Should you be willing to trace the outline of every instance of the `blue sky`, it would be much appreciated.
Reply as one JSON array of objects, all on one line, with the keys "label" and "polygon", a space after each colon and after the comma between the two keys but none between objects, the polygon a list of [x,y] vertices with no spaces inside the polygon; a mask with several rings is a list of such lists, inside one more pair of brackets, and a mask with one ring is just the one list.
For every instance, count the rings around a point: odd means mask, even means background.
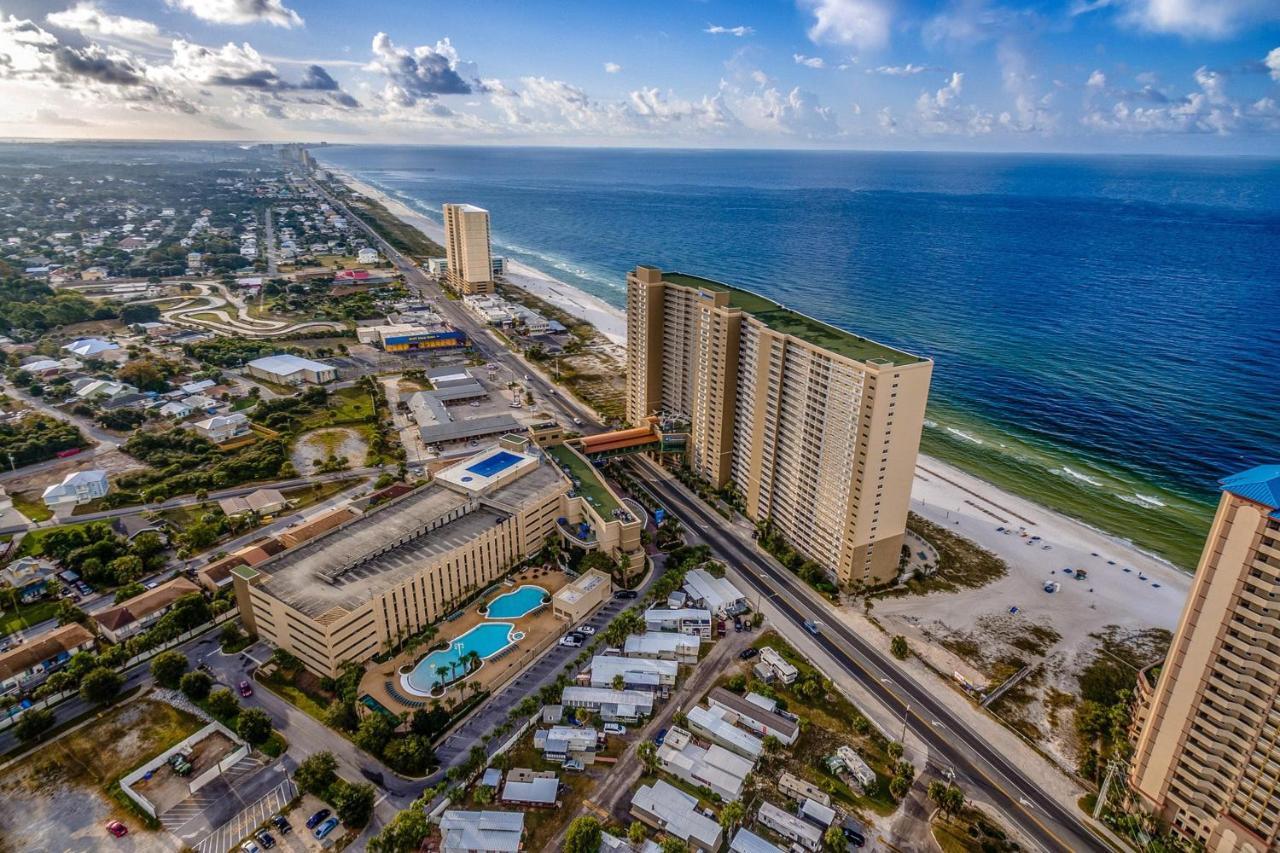
[{"label": "blue sky", "polygon": [[618,2],[350,0],[0,0],[0,135],[8,136],[313,140],[430,143],[608,145],[1280,154],[1280,0],[1057,0],[1053,2],[832,0]]}]

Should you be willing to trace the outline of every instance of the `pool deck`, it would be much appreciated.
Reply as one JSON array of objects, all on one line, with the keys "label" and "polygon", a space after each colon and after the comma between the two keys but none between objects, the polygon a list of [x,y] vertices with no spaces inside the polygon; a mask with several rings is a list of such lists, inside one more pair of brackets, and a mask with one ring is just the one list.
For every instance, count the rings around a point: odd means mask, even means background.
[{"label": "pool deck", "polygon": [[[447,708],[473,695],[467,684],[477,681],[484,690],[492,691],[518,673],[542,651],[556,641],[565,628],[565,622],[555,619],[550,603],[531,615],[520,618],[487,619],[476,611],[479,605],[527,584],[540,586],[553,595],[570,581],[559,569],[532,568],[511,576],[512,585],[502,584],[483,601],[475,601],[455,620],[438,622],[439,633],[429,647],[421,647],[410,653],[401,653],[384,664],[372,663],[361,680],[360,692],[371,696],[394,714],[429,706],[436,700]],[[525,637],[495,660],[486,661],[475,673],[454,683],[437,699],[408,694],[401,684],[401,668],[415,664],[443,642],[451,642],[476,626],[488,622],[515,623],[515,631],[524,632]],[[386,682],[391,682],[395,695],[387,690]],[[420,704],[406,704],[400,697]]]}]

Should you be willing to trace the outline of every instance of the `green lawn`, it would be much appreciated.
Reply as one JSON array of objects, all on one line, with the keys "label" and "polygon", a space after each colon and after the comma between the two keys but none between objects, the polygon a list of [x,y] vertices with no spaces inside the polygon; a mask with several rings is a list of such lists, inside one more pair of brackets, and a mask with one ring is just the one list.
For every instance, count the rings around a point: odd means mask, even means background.
[{"label": "green lawn", "polygon": [[35,523],[52,518],[53,514],[41,500],[28,497],[24,492],[12,495],[14,507],[23,515]]},{"label": "green lawn", "polygon": [[564,445],[547,448],[547,452],[561,465],[568,467],[573,477],[580,482],[579,493],[607,520],[611,518],[614,510],[620,508],[620,504],[613,496],[594,467],[581,456]]},{"label": "green lawn", "polygon": [[310,415],[302,421],[301,431],[332,425],[358,423],[363,424],[374,413],[372,401],[369,394],[362,389],[353,387],[341,389],[331,394],[325,408]]},{"label": "green lawn", "polygon": [[267,677],[258,679],[259,683],[278,695],[313,718],[327,725],[324,705],[296,685],[278,670]]},{"label": "green lawn", "polygon": [[43,540],[56,530],[65,530],[86,525],[94,522],[81,522],[77,524],[67,524],[30,531],[24,535],[15,557],[28,556],[41,556],[43,552]]},{"label": "green lawn", "polygon": [[0,614],[0,636],[8,636],[16,631],[30,626],[54,617],[57,609],[57,602],[52,600],[42,600],[29,604],[19,605],[16,610],[5,608]]}]

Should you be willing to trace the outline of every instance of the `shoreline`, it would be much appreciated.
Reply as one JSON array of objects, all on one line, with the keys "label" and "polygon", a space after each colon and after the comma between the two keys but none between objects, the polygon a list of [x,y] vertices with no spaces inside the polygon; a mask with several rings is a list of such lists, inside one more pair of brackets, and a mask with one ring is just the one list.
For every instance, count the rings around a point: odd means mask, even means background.
[{"label": "shoreline", "polygon": [[[1061,587],[1072,594],[1054,597],[1054,605],[1063,605],[1069,620],[1076,616],[1081,624],[1091,624],[1110,613],[1114,622],[1134,624],[1135,616],[1149,627],[1173,627],[1180,614],[1194,574],[1122,537],[997,486],[946,461],[922,452],[918,457],[910,508],[928,520],[940,523],[1004,559],[1010,568],[1010,576],[1000,583],[1016,583],[1031,595],[1048,596],[1042,588],[1049,575],[1069,565],[1089,569],[1094,592],[1092,600],[1076,595],[1076,581]],[[508,261],[508,279],[516,286],[597,327],[606,338],[619,345],[626,345],[625,312],[523,263]],[[444,227],[392,196],[336,167],[326,170],[356,192],[380,202],[396,217],[442,244]],[[1025,546],[1023,537],[995,532],[997,526],[1027,529],[1029,535],[1039,535],[1051,550]],[[1147,576],[1144,588],[1149,593],[1137,609],[1130,607],[1139,574]],[[1135,582],[1122,591],[1120,583],[1105,581],[1109,573]]]}]

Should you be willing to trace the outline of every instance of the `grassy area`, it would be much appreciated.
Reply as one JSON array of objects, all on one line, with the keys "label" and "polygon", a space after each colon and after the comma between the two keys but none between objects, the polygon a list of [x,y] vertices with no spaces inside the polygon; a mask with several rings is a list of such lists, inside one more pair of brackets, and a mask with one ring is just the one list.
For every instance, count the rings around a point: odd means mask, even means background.
[{"label": "grassy area", "polygon": [[614,510],[620,508],[620,504],[613,496],[594,467],[581,456],[566,446],[560,445],[546,450],[560,465],[568,468],[572,477],[578,482],[578,492],[607,520],[611,518]]},{"label": "grassy area", "polygon": [[909,595],[922,595],[934,592],[953,592],[963,589],[977,589],[1008,575],[1008,566],[1003,560],[969,540],[959,536],[913,513],[909,513],[907,528],[934,546],[939,555],[938,568],[932,575],[908,580],[905,586],[887,590],[879,594],[889,597]]},{"label": "grassy area", "polygon": [[47,520],[53,517],[53,513],[41,500],[29,496],[25,493],[16,493],[11,496],[13,500],[14,508],[33,522],[39,522]]},{"label": "grassy area", "polygon": [[358,387],[339,389],[331,394],[324,408],[307,416],[302,422],[300,432],[321,427],[342,424],[364,424],[374,413],[373,403],[368,393]]},{"label": "grassy area", "polygon": [[444,257],[445,252],[443,248],[417,229],[403,222],[377,201],[353,193],[348,198],[350,210],[357,216],[366,222],[395,249],[418,259],[437,257]]},{"label": "grassy area", "polygon": [[1017,845],[1009,841],[1006,832],[980,810],[970,807],[954,817],[945,819],[941,814],[933,820],[931,827],[934,837],[943,853],[1009,853],[1018,849]]},{"label": "grassy area", "polygon": [[326,718],[326,706],[330,700],[324,697],[310,694],[278,669],[267,677],[259,677],[258,682],[310,716],[327,725]]},{"label": "grassy area", "polygon": [[76,527],[84,526],[94,522],[83,522],[76,524],[66,524],[55,527],[45,528],[30,531],[24,535],[15,557],[29,556],[41,556],[43,552],[43,540],[56,530],[66,530]]},{"label": "grassy area", "polygon": [[20,629],[24,629],[30,626],[54,617],[57,609],[57,602],[53,600],[42,600],[27,604],[19,604],[16,610],[7,608],[0,612],[0,636],[7,636]]}]

